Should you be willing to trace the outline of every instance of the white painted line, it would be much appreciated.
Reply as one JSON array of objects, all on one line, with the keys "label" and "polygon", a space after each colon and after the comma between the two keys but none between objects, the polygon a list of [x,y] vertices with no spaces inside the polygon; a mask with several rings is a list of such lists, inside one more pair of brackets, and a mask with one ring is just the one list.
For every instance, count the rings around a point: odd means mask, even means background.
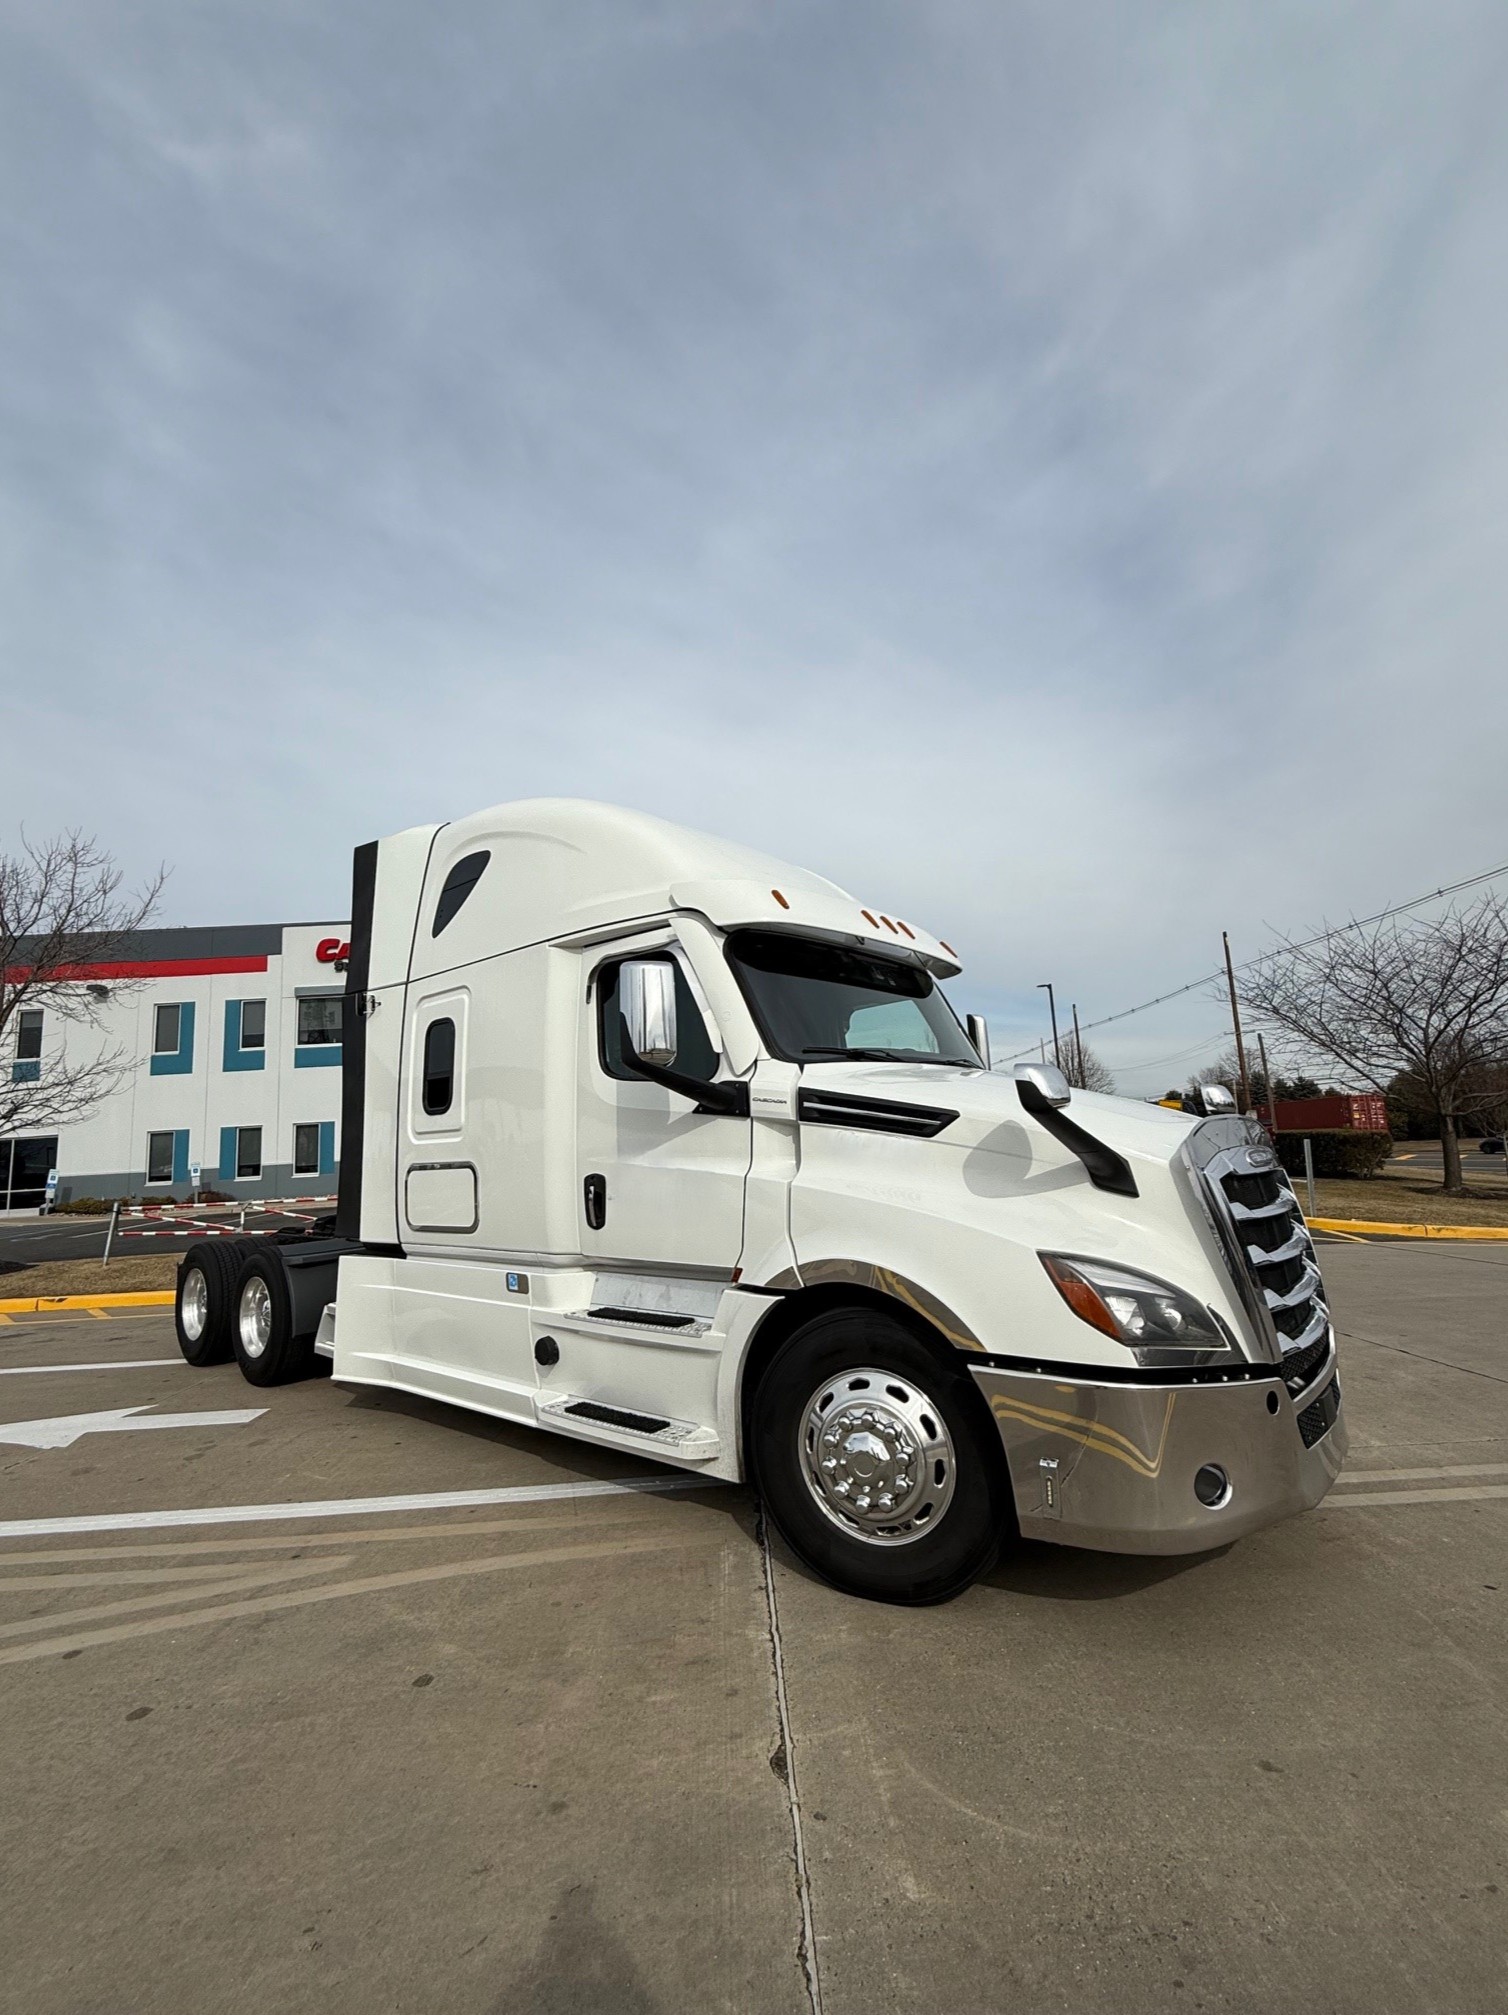
[{"label": "white painted line", "polygon": [[617,1481],[593,1481],[345,1499],[208,1507],[184,1510],[156,1510],[0,1521],[0,1538],[40,1537],[86,1532],[105,1532],[364,1516],[393,1511],[416,1511],[511,1503],[530,1503],[631,1493],[653,1493],[713,1487],[723,1479],[688,1475]]},{"label": "white painted line", "polygon": [[1482,1464],[1394,1470],[1348,1471],[1336,1480],[1337,1485],[1444,1480],[1456,1477],[1483,1476],[1508,1476],[1508,1464]]},{"label": "white painted line", "polygon": [[76,1372],[165,1367],[185,1364],[186,1360],[176,1357],[153,1360],[129,1360],[0,1368],[0,1376],[59,1374]]},{"label": "white painted line", "polygon": [[1321,1509],[1438,1503],[1452,1501],[1474,1501],[1508,1499],[1508,1484],[1412,1491],[1396,1491],[1372,1493],[1346,1493],[1328,1496]]},{"label": "white painted line", "polygon": [[123,1433],[173,1428],[244,1425],[260,1418],[266,1409],[241,1409],[172,1414],[152,1414],[147,1407],[132,1407],[15,1422],[0,1423],[0,1444],[55,1450],[69,1447],[86,1433]]}]

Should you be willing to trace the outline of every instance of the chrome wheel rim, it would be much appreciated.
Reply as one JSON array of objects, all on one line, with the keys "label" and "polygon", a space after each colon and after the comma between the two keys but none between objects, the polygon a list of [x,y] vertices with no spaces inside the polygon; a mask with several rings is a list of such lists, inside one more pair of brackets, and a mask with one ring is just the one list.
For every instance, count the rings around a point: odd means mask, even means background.
[{"label": "chrome wheel rim", "polygon": [[239,1312],[239,1332],[243,1351],[247,1357],[255,1359],[263,1355],[271,1342],[273,1320],[271,1297],[267,1284],[260,1276],[252,1276],[241,1292]]},{"label": "chrome wheel rim", "polygon": [[208,1320],[208,1290],[206,1277],[200,1268],[196,1267],[188,1270],[184,1277],[180,1303],[180,1321],[184,1336],[192,1343],[202,1339]]},{"label": "chrome wheel rim", "polygon": [[893,1546],[914,1542],[937,1527],[951,1503],[957,1476],[957,1457],[943,1415],[916,1382],[881,1369],[866,1367],[846,1371],[820,1385],[803,1410],[798,1431],[802,1473],[818,1509],[845,1533],[870,1545]]}]

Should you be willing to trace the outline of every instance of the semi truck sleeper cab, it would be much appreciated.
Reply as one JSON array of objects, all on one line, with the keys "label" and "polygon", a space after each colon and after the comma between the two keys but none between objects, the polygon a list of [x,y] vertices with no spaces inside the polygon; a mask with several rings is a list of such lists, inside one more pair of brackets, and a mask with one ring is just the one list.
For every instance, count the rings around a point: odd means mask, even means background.
[{"label": "semi truck sleeper cab", "polygon": [[393,1387],[756,1489],[792,1550],[840,1589],[900,1602],[956,1595],[1019,1536],[1125,1552],[1180,1553],[1217,1547],[1323,1498],[1346,1450],[1334,1336],[1314,1250],[1296,1199],[1259,1125],[1230,1111],[1196,1115],[1075,1091],[1050,1068],[990,1071],[982,1025],[961,1026],[940,987],[961,965],[941,939],[790,864],[633,812],[572,800],[536,800],[400,833],[356,850],[347,976],[340,1196],[334,1225],[275,1241],[204,1241],[184,1255],[177,1294],[177,1335],[191,1364],[235,1359],[253,1384],[278,1383],[329,1357],[338,1384]]}]

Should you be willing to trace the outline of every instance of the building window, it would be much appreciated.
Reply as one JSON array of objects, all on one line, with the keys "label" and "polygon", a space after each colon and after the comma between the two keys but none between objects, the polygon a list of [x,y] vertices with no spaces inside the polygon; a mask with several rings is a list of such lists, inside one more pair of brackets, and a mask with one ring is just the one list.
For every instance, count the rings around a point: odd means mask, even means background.
[{"label": "building window", "polygon": [[21,1060],[39,1060],[41,1056],[44,1015],[41,1009],[22,1009],[17,1016],[17,1030],[16,1059]]},{"label": "building window", "polygon": [[319,1142],[320,1129],[318,1123],[296,1124],[294,1132],[293,1172],[297,1176],[319,1174]]},{"label": "building window", "polygon": [[266,1036],[266,1002],[262,999],[241,1001],[240,1033],[240,1049],[245,1050],[261,1050],[265,1048]]},{"label": "building window", "polygon": [[343,995],[301,997],[298,1002],[298,1026],[297,1039],[299,1046],[338,1045],[342,1042],[343,1008]]},{"label": "building window", "polygon": [[153,1076],[190,1074],[194,1066],[195,1005],[191,1002],[157,1004],[154,1010],[153,1043],[150,1070]]},{"label": "building window", "polygon": [[236,1161],[236,1180],[259,1179],[262,1173],[262,1127],[241,1127],[237,1132]]},{"label": "building window", "polygon": [[455,1024],[453,1019],[446,1017],[431,1022],[425,1032],[422,1080],[422,1102],[425,1113],[432,1116],[443,1114],[449,1110],[453,1101],[455,1046]]},{"label": "building window", "polygon": [[147,1151],[147,1170],[146,1179],[148,1184],[167,1184],[173,1181],[174,1136],[173,1131],[149,1132]]}]

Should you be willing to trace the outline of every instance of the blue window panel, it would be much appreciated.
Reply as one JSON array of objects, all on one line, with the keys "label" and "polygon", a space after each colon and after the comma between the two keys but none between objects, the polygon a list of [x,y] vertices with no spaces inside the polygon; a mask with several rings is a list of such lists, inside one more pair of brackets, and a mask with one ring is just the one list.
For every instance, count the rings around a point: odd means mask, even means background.
[{"label": "blue window panel", "polygon": [[226,1001],[223,1046],[223,1070],[228,1071],[261,1071],[265,1066],[265,1049],[243,1050],[241,1046],[241,1024],[242,1002],[238,1000]]},{"label": "blue window panel", "polygon": [[319,1122],[318,1149],[318,1174],[323,1177],[333,1175],[335,1171],[335,1159],[334,1144],[335,1126],[333,1122]]},{"label": "blue window panel", "polygon": [[172,1182],[176,1185],[188,1183],[189,1155],[189,1130],[175,1130],[173,1137],[172,1166]]},{"label": "blue window panel", "polygon": [[220,1134],[219,1180],[226,1182],[235,1182],[238,1156],[238,1129],[234,1127],[221,1127]]},{"label": "blue window panel", "polygon": [[180,1003],[180,1046],[175,1055],[153,1055],[150,1060],[150,1075],[175,1075],[192,1073],[193,1064],[195,1015],[195,1003]]},{"label": "blue window panel", "polygon": [[33,1083],[40,1081],[41,1068],[40,1059],[21,1059],[13,1062],[11,1068],[11,1081],[16,1084]]},{"label": "blue window panel", "polygon": [[304,1068],[319,1067],[339,1067],[342,1062],[342,1044],[318,1044],[295,1047],[294,1067]]}]

